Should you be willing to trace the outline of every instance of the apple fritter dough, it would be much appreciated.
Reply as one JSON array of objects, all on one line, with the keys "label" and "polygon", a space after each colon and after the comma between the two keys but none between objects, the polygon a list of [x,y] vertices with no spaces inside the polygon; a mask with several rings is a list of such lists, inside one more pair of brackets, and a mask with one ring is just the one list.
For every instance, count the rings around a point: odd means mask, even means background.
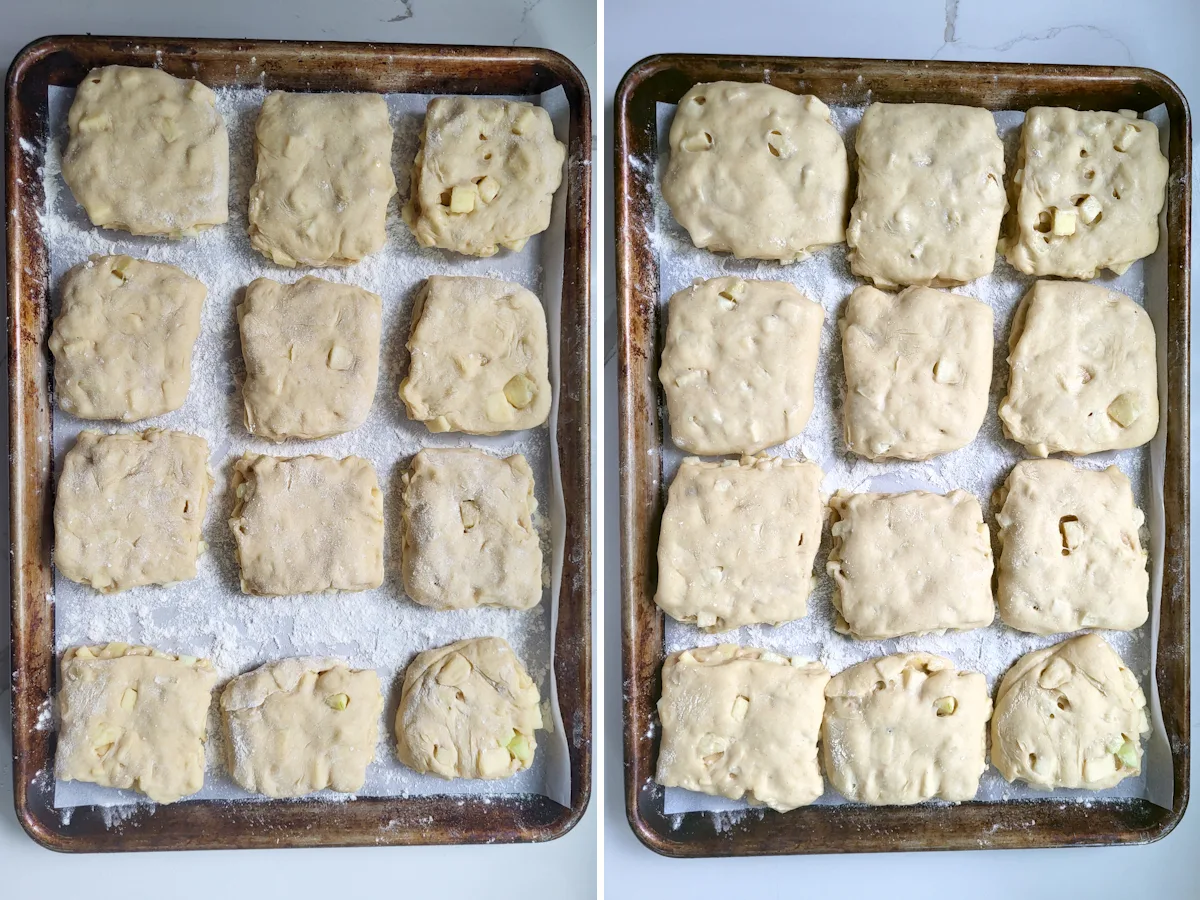
[{"label": "apple fritter dough", "polygon": [[1009,783],[1019,779],[1046,791],[1061,788],[1097,790],[1111,788],[1125,778],[1140,774],[1143,752],[1140,738],[1151,731],[1142,688],[1115,651],[1097,634],[1085,634],[1024,656],[1006,673],[997,692],[996,713],[992,723],[992,763]]},{"label": "apple fritter dough", "polygon": [[1015,314],[1009,341],[1010,378],[1007,392],[998,409],[1006,436],[1024,445],[1031,454],[1042,457],[1061,451],[1077,455],[1136,447],[1149,442],[1157,432],[1159,416],[1155,331],[1146,310],[1124,295],[1098,285],[1053,281],[1037,281],[1022,300]]},{"label": "apple fritter dough", "polygon": [[802,433],[813,409],[815,375],[824,309],[787,283],[723,277],[699,282],[671,296],[667,333],[659,377],[666,395],[674,444],[689,452],[710,455],[759,451]]},{"label": "apple fritter dough", "polygon": [[92,256],[66,273],[61,284],[61,311],[48,342],[55,359],[55,390],[61,409],[84,419],[116,419],[134,421],[170,412],[183,405],[190,386],[193,347],[200,330],[201,311],[207,292],[203,284],[174,266],[119,256]]}]

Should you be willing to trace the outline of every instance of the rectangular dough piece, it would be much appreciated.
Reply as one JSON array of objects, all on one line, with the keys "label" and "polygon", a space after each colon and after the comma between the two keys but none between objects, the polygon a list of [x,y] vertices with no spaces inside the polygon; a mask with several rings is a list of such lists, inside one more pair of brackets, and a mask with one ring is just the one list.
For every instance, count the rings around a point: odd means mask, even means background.
[{"label": "rectangular dough piece", "polygon": [[55,534],[54,563],[60,575],[106,594],[144,585],[169,585],[196,577],[198,556],[206,549],[200,535],[213,480],[208,465],[208,446],[203,438],[185,433],[152,429],[143,432],[105,435],[92,431],[83,431],[65,457],[58,482],[54,516]]},{"label": "rectangular dough piece", "polygon": [[229,522],[234,537],[243,593],[263,595],[289,595],[330,591],[360,591],[378,587],[383,581],[383,545],[384,531],[382,497],[371,462],[352,455],[340,460],[318,455],[284,458],[247,453],[235,463],[232,486],[236,500]]},{"label": "rectangular dough piece", "polygon": [[658,587],[654,602],[669,615],[713,633],[759,623],[778,624],[804,617],[813,583],[813,564],[820,541],[824,511],[819,489],[824,473],[812,462],[762,456],[716,462],[685,458],[671,484],[661,526],[658,550]]},{"label": "rectangular dough piece", "polygon": [[1007,197],[1003,188],[1004,151],[990,110],[947,104],[870,104],[857,131],[858,187],[847,235],[851,271],[884,289],[905,285],[947,286],[970,281],[992,272]]},{"label": "rectangular dough piece", "polygon": [[989,535],[978,500],[966,491],[954,490],[944,496],[920,491],[893,494],[837,492],[830,500],[832,545],[826,568],[835,581],[834,605],[839,615],[835,629],[859,640],[879,640],[905,635],[986,627],[996,615],[991,589],[993,563]]},{"label": "rectangular dough piece", "polygon": [[105,787],[136,790],[158,803],[170,803],[200,791],[204,782],[206,729],[211,693],[218,677],[209,660],[167,654],[148,647],[115,642],[104,645],[69,647],[62,656],[59,697],[60,722],[54,773],[59,780],[89,782]]}]

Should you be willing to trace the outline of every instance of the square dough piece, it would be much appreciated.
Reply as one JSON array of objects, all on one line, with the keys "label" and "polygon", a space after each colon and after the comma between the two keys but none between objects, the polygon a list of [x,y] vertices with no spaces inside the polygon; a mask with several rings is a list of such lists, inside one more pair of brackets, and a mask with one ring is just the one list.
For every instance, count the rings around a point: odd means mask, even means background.
[{"label": "square dough piece", "polygon": [[54,771],[58,780],[90,782],[105,787],[136,790],[157,803],[170,803],[200,791],[204,782],[206,726],[212,691],[218,677],[209,660],[167,654],[147,647],[115,642],[104,645],[70,647],[62,656],[59,707],[61,718]]},{"label": "square dough piece", "polygon": [[246,430],[274,441],[296,438],[313,439],[344,433],[359,427],[369,414],[377,385],[382,309],[380,296],[353,285],[339,284],[308,276],[290,286],[260,277],[247,287],[244,300],[237,310],[246,375],[243,391]]},{"label": "square dough piece", "polygon": [[554,194],[561,184],[566,147],[555,138],[552,120],[546,110],[525,102],[469,97],[436,97],[429,103],[412,172],[409,201],[402,210],[404,220],[422,247],[438,247],[473,256],[486,257],[497,254],[499,245],[516,252],[522,249],[529,237],[545,231],[549,225]]},{"label": "square dough piece", "polygon": [[232,486],[236,500],[229,523],[233,532],[243,593],[265,595],[288,595],[329,591],[358,591],[379,587],[383,578],[383,507],[375,472],[369,461],[353,456],[341,459],[312,455],[287,459],[248,453],[235,463]]},{"label": "square dough piece", "polygon": [[228,220],[229,148],[225,123],[216,108],[216,94],[198,81],[176,78],[158,69],[111,66],[92,70],[78,88],[68,116],[69,140],[62,162],[62,176],[94,225],[147,235],[188,236]]},{"label": "square dough piece", "polygon": [[998,409],[1006,436],[1024,445],[1031,454],[1042,457],[1061,451],[1077,455],[1136,447],[1149,442],[1157,432],[1159,418],[1155,329],[1144,308],[1122,294],[1098,285],[1040,280],[1026,294],[1015,313],[1009,343],[1010,378],[1007,392]]},{"label": "square dough piece", "polygon": [[872,104],[867,109],[857,132],[858,186],[847,235],[852,272],[884,288],[906,285],[948,286],[967,282],[992,272],[1006,200],[1003,184],[1004,152],[991,111],[980,108],[941,104]]},{"label": "square dough piece", "polygon": [[1067,108],[1035,107],[1026,112],[1013,187],[1017,200],[1007,258],[1016,269],[1029,274],[1093,280],[1102,267],[1122,274],[1134,261],[1154,253],[1159,239],[1158,217],[1164,203],[1168,164],[1160,149],[1159,137],[1155,123],[1138,119],[1132,112],[1079,111]]},{"label": "square dough piece", "polygon": [[548,418],[552,399],[548,377],[548,337],[544,310],[538,297],[518,285],[491,278],[443,276],[430,276],[416,299],[407,348],[410,352],[410,368],[399,389],[410,419],[424,422],[432,433],[455,431],[486,435],[541,426]]},{"label": "square dough piece", "polygon": [[406,593],[416,602],[435,609],[465,609],[487,606],[524,610],[537,605],[542,598],[542,555],[532,516],[536,509],[533,474],[524,456],[518,454],[502,459],[474,449],[424,449],[416,455],[403,479],[402,544],[402,573]]},{"label": "square dough piece", "polygon": [[829,108],[814,96],[798,95],[767,84],[719,82],[694,85],[677,105],[669,136],[670,159],[661,190],[676,220],[686,229],[697,248],[730,252],[739,258],[769,259],[789,263],[803,258],[822,246],[843,242],[849,201],[849,170],[844,142],[831,122]]},{"label": "square dough piece", "polygon": [[966,446],[973,441],[986,414],[992,369],[993,312],[989,306],[971,298],[915,285],[894,296],[865,285],[853,291],[840,326],[847,381],[844,408],[844,432],[848,450],[871,459],[889,458],[922,460]]},{"label": "square dough piece", "polygon": [[59,479],[54,514],[55,531],[54,562],[59,574],[106,594],[144,585],[167,585],[196,578],[198,557],[205,548],[200,536],[213,479],[208,466],[208,445],[203,438],[185,433],[152,429],[143,432],[106,435],[84,430],[65,456]]},{"label": "square dough piece", "polygon": [[665,787],[678,787],[735,800],[745,798],[753,805],[764,805],[781,812],[812,803],[823,794],[824,785],[818,761],[817,744],[825,702],[824,692],[831,675],[820,663],[782,656],[773,652],[725,644],[670,654],[662,666],[662,696],[657,705],[663,731],[655,780]]},{"label": "square dough piece", "polygon": [[839,616],[834,629],[860,640],[879,640],[905,635],[987,627],[996,615],[991,589],[993,562],[989,534],[978,500],[966,491],[954,490],[944,496],[920,491],[893,494],[837,492],[830,500],[832,545],[826,568],[835,581],[834,604]]},{"label": "square dough piece", "polygon": [[845,670],[828,682],[822,736],[825,772],[833,787],[848,800],[874,805],[910,805],[935,798],[955,802],[974,799],[986,764],[987,723],[992,713],[992,703],[983,674],[955,670],[952,661],[925,652],[874,658]]},{"label": "square dough piece", "polygon": [[303,94],[277,91],[266,96],[255,129],[256,177],[249,195],[249,233],[251,246],[280,266],[349,266],[384,246],[387,206],[397,190],[391,164],[393,133],[385,100],[379,94],[357,93]]},{"label": "square dough piece", "polygon": [[227,768],[234,781],[247,791],[276,798],[297,797],[328,788],[345,793],[358,791],[363,786],[368,765],[373,761],[379,737],[383,701],[378,674],[373,669],[353,670],[337,660],[305,657],[277,660],[227,682],[219,700],[226,734]]},{"label": "square dough piece", "polygon": [[61,287],[61,311],[48,342],[55,359],[55,390],[61,409],[84,419],[138,420],[176,410],[185,402],[190,385],[193,348],[200,329],[202,307],[207,293],[205,286],[176,267],[119,256],[93,256],[64,275]]},{"label": "square dough piece", "polygon": [[671,296],[667,333],[659,377],[665,390],[674,444],[689,452],[707,455],[754,453],[802,433],[813,409],[815,375],[824,309],[787,283],[724,277],[700,282]]},{"label": "square dough piece", "polygon": [[684,459],[670,487],[659,537],[657,605],[678,621],[692,623],[712,633],[758,623],[778,624],[804,617],[813,583],[813,564],[820,541],[824,513],[819,488],[824,474],[815,463],[782,458],[746,457],[739,461],[707,462],[692,458]]},{"label": "square dough piece", "polygon": [[1013,629],[1040,634],[1052,634],[1094,628],[1130,631],[1144,624],[1148,616],[1148,556],[1138,537],[1145,515],[1136,507],[1130,481],[1115,465],[1101,471],[1083,470],[1064,460],[1027,460],[1017,464],[996,496],[1000,544],[998,603],[1001,619]]}]

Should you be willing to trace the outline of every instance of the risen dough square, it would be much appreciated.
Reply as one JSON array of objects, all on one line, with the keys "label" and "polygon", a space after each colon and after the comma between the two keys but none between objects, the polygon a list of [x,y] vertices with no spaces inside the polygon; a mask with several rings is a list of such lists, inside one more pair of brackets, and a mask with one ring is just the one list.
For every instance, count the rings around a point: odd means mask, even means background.
[{"label": "risen dough square", "polygon": [[846,374],[844,411],[845,439],[849,450],[870,459],[891,458],[920,460],[961,448],[973,441],[987,411],[992,365],[993,312],[988,305],[967,297],[917,286],[893,295],[862,285],[852,293],[840,325]]},{"label": "risen dough square", "polygon": [[1114,466],[1101,471],[1083,470],[1064,460],[1029,460],[1017,463],[997,496],[1000,546],[998,604],[1002,621],[1018,630],[1048,635],[1090,628],[1129,630],[1142,626],[1148,617],[1148,590],[1147,553],[1140,545],[1139,530],[1145,518],[1135,504],[1130,480]]},{"label": "risen dough square", "polygon": [[94,255],[65,274],[61,288],[61,311],[48,342],[55,359],[55,390],[61,409],[82,418],[133,421],[167,413],[183,405],[190,386],[193,347],[200,330],[201,311],[206,295],[205,286],[176,267],[119,256]]},{"label": "risen dough square", "polygon": [[836,629],[861,640],[879,640],[902,635],[985,627],[993,621],[995,610],[991,589],[993,565],[989,534],[978,500],[966,491],[954,490],[944,496],[920,491],[892,494],[837,492],[830,500],[833,542],[826,568],[835,581],[834,604],[839,615]]},{"label": "risen dough square", "polygon": [[1153,325],[1145,310],[1126,296],[1098,285],[1052,281],[1037,281],[1022,300],[1014,317],[1009,343],[1010,378],[1007,392],[998,409],[1006,435],[1039,457],[1062,451],[1078,455],[1140,446],[1151,440],[1158,428],[1156,341]]},{"label": "risen dough square", "polygon": [[829,674],[821,664],[761,650],[725,644],[688,650],[668,656],[662,667],[662,696],[657,705],[662,731],[656,779],[663,786],[678,787],[770,807],[781,812],[812,803],[825,789],[818,762],[817,745]]},{"label": "risen dough square", "polygon": [[307,276],[289,286],[261,277],[247,287],[244,300],[237,310],[246,375],[243,391],[246,429],[252,433],[278,442],[290,438],[318,438],[347,432],[360,426],[369,414],[377,383],[382,310],[380,296],[352,285],[338,284]]},{"label": "risen dough square", "polygon": [[69,140],[62,162],[62,176],[94,225],[148,235],[188,236],[228,220],[229,145],[225,124],[215,105],[215,93],[198,81],[176,78],[158,69],[111,66],[92,70],[78,88],[68,116]]},{"label": "risen dough square", "polygon": [[522,454],[502,459],[474,449],[424,449],[416,455],[403,479],[402,540],[402,570],[406,593],[417,603],[437,609],[464,609],[486,606],[528,610],[542,599],[542,556],[532,516],[537,507],[532,470]]},{"label": "risen dough square", "polygon": [[200,538],[212,479],[208,466],[208,445],[202,438],[185,433],[152,429],[143,432],[107,435],[85,430],[66,454],[59,479],[54,514],[55,531],[54,562],[59,574],[107,594],[143,585],[167,585],[195,578],[202,545]]},{"label": "risen dough square", "polygon": [[314,455],[291,458],[246,454],[235,463],[232,485],[236,500],[229,523],[234,537],[243,593],[266,595],[286,595],[327,591],[358,591],[378,587],[383,579],[383,519],[382,498],[371,462],[354,456],[338,459]]},{"label": "risen dough square", "polygon": [[544,310],[537,296],[518,285],[490,278],[443,276],[430,276],[416,299],[407,347],[410,352],[410,368],[399,389],[410,418],[424,422],[431,432],[459,431],[475,434],[492,434],[535,427],[546,422],[552,401],[548,376],[548,337]]},{"label": "risen dough square", "polygon": [[718,82],[693,86],[678,104],[669,135],[670,159],[661,190],[674,215],[698,248],[732,252],[737,258],[755,258],[794,262],[822,246],[843,242],[849,198],[849,170],[844,142],[830,121],[830,109],[816,97],[796,94],[765,84]]},{"label": "risen dough square", "polygon": [[757,623],[777,624],[804,617],[813,581],[813,564],[820,540],[824,512],[819,490],[823,472],[811,462],[780,458],[746,457],[740,461],[706,462],[694,458],[684,459],[670,487],[659,537],[657,605],[674,618],[715,633]]},{"label": "risen dough square", "polygon": [[500,246],[516,251],[523,248],[528,238],[548,229],[553,197],[561,182],[566,147],[555,138],[552,121],[546,110],[525,102],[469,97],[437,97],[429,102],[412,172],[409,201],[402,210],[404,219],[421,246],[449,249],[467,255],[486,257],[494,255]]},{"label": "risen dough square", "polygon": [[1003,185],[1004,151],[990,110],[957,105],[872,103],[866,110],[857,133],[858,189],[846,235],[852,272],[884,288],[911,284],[942,286],[964,283],[992,272],[1000,229],[1007,202]]},{"label": "risen dough square", "polygon": [[200,791],[204,781],[206,727],[211,691],[218,677],[208,660],[170,655],[147,647],[112,642],[106,645],[70,647],[62,656],[59,700],[60,724],[54,773],[59,780],[89,782],[105,787],[136,790],[158,803],[170,803]]},{"label": "risen dough square", "polygon": [[824,309],[787,283],[725,277],[699,282],[671,297],[667,333],[659,376],[666,394],[673,442],[688,452],[709,455],[757,451],[782,442],[802,432],[813,409],[813,388]]},{"label": "risen dough square", "polygon": [[1168,163],[1161,151],[1156,124],[1135,118],[1137,114],[1036,107],[1026,112],[1013,188],[1017,200],[1007,258],[1019,271],[1034,275],[1084,279],[1094,279],[1101,268],[1123,273],[1134,261],[1154,253],[1159,239],[1158,217],[1164,202]]},{"label": "risen dough square", "polygon": [[257,122],[255,136],[256,176],[249,195],[249,233],[251,246],[279,265],[342,266],[354,263],[384,246],[387,205],[397,189],[391,167],[392,130],[385,100],[379,94],[357,93],[304,94],[276,91],[265,97]]},{"label": "risen dough square", "polygon": [[974,799],[985,767],[987,725],[993,706],[983,674],[956,670],[950,660],[924,652],[874,658],[845,670],[828,682],[822,736],[825,772],[834,788],[848,800],[874,805],[909,805],[935,798],[955,802]]},{"label": "risen dough square", "polygon": [[373,761],[379,736],[379,718],[384,704],[376,670],[353,670],[337,660],[303,657],[275,661],[228,681],[219,700],[226,733],[227,768],[234,781],[247,791],[277,798],[300,796],[328,788],[341,792],[357,792],[364,783],[367,766]]}]

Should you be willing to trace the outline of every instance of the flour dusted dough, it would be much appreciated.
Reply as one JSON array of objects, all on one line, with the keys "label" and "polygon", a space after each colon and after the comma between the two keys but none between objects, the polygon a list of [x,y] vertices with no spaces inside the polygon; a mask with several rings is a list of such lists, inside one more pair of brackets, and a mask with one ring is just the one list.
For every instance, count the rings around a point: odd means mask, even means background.
[{"label": "flour dusted dough", "polygon": [[535,730],[542,728],[538,689],[506,641],[494,636],[461,641],[419,654],[407,668],[395,726],[398,756],[403,763],[418,772],[434,774],[446,778],[506,778],[531,766],[536,749]]},{"label": "flour dusted dough", "polygon": [[473,449],[424,449],[416,455],[403,479],[402,544],[402,568],[405,591],[415,602],[437,609],[467,609],[482,606],[529,609],[542,599],[542,555],[531,517],[537,508],[532,470],[522,454],[501,458]]},{"label": "flour dusted dough", "polygon": [[1158,217],[1164,202],[1168,163],[1160,149],[1159,137],[1155,123],[1139,119],[1132,112],[1080,111],[1068,108],[1035,107],[1026,112],[1013,188],[1017,198],[1007,259],[1020,271],[1033,275],[1093,279],[1102,267],[1122,274],[1134,261],[1154,253],[1159,239]]},{"label": "flour dusted dough", "polygon": [[709,455],[758,451],[784,441],[802,432],[812,412],[814,381],[824,309],[787,283],[723,277],[700,282],[671,296],[667,334],[659,376],[665,390],[674,443],[688,452]]},{"label": "flour dusted dough", "polygon": [[342,459],[313,455],[285,459],[248,453],[235,462],[232,486],[236,500],[229,522],[234,537],[243,593],[266,595],[284,595],[330,591],[358,591],[378,587],[383,579],[383,519],[382,498],[371,462],[352,455]]},{"label": "flour dusted dough", "polygon": [[460,431],[475,434],[492,434],[535,427],[546,422],[552,401],[548,376],[548,337],[544,310],[537,296],[518,285],[490,278],[472,277],[430,276],[415,303],[409,340],[410,368],[399,389],[410,418],[424,422],[431,432]]},{"label": "flour dusted dough", "polygon": [[830,674],[820,663],[782,656],[773,652],[725,644],[682,651],[666,657],[662,671],[663,692],[657,706],[663,730],[656,779],[663,786],[678,787],[770,807],[781,812],[811,803],[822,795],[824,787],[817,756],[817,744]]},{"label": "flour dusted dough", "polygon": [[986,627],[996,615],[991,590],[993,563],[989,535],[978,500],[966,491],[954,490],[944,496],[920,491],[893,494],[837,492],[830,500],[833,542],[826,569],[836,582],[834,604],[839,616],[835,629],[861,640],[879,640],[903,635]]},{"label": "flour dusted dough", "polygon": [[111,66],[92,70],[78,88],[68,116],[69,140],[62,161],[62,176],[94,225],[147,235],[188,236],[228,220],[229,145],[225,124],[216,107],[215,93],[198,81],[176,78],[158,69]]},{"label": "flour dusted dough", "polygon": [[1153,324],[1145,310],[1126,296],[1098,285],[1053,281],[1037,281],[1022,300],[1014,317],[1009,343],[1010,381],[999,411],[1006,436],[1024,445],[1031,454],[1043,457],[1062,451],[1078,455],[1140,446],[1153,438],[1158,428],[1156,341]]},{"label": "flour dusted dough", "polygon": [[873,103],[867,108],[857,133],[858,189],[846,236],[852,272],[885,288],[911,284],[942,286],[964,283],[992,272],[999,233],[1007,202],[1003,186],[1004,154],[992,114],[986,109],[955,105]]},{"label": "flour dusted dough", "polygon": [[986,764],[986,733],[993,706],[983,674],[956,670],[951,660],[925,653],[903,653],[868,660],[841,672],[827,685],[822,741],[826,774],[834,788],[848,800],[874,805],[909,805],[935,798],[956,802],[974,799]]},{"label": "flour dusted dough", "polygon": [[964,447],[974,439],[987,411],[992,368],[993,313],[989,306],[971,298],[914,285],[895,296],[863,285],[852,293],[840,324],[846,373],[844,424],[847,449],[870,459],[890,458],[921,460]]},{"label": "flour dusted dough", "polygon": [[1106,789],[1141,771],[1142,753],[1141,738],[1150,731],[1145,696],[1137,681],[1114,650],[1098,635],[1086,634],[1021,657],[1005,675],[997,692],[996,713],[992,723],[992,762],[1007,781],[1022,780],[1038,788]]},{"label": "flour dusted dough", "polygon": [[561,184],[566,148],[555,138],[552,121],[546,110],[525,102],[469,97],[437,97],[429,102],[411,179],[410,199],[402,210],[404,219],[421,246],[446,248],[467,255],[486,257],[494,255],[500,245],[515,252],[523,248],[528,238],[548,229],[553,196]]},{"label": "flour dusted dough", "polygon": [[353,670],[337,660],[309,657],[278,660],[228,681],[219,701],[226,732],[226,763],[233,780],[247,791],[277,798],[300,796],[328,788],[341,792],[358,792],[365,780],[366,768],[374,758],[383,703],[378,674],[373,669]]},{"label": "flour dusted dough", "polygon": [[1012,628],[1043,635],[1091,628],[1131,630],[1144,624],[1148,616],[1148,589],[1147,555],[1138,538],[1144,515],[1135,505],[1130,480],[1113,465],[1103,471],[1081,470],[1065,460],[1026,460],[1016,465],[996,497],[1000,544],[998,603],[1001,619]]},{"label": "flour dusted dough", "polygon": [[812,462],[766,457],[746,457],[740,461],[706,462],[693,458],[684,459],[670,487],[659,537],[657,606],[676,619],[715,633],[755,623],[779,624],[804,617],[813,581],[813,564],[820,541],[824,513],[819,488],[824,473]]},{"label": "flour dusted dough", "polygon": [[677,221],[688,231],[696,247],[731,252],[738,258],[755,258],[794,262],[823,246],[844,241],[849,195],[849,172],[844,142],[830,121],[830,109],[816,97],[794,94],[771,85],[720,82],[696,85],[680,100],[670,130],[670,160],[663,182],[662,192]]},{"label": "flour dusted dough", "polygon": [[190,387],[193,346],[200,330],[201,309],[207,293],[204,285],[174,266],[119,256],[92,255],[89,260],[74,267],[62,278],[61,309],[48,342],[55,359],[55,390],[61,409],[82,418],[133,421],[169,412],[183,405]]},{"label": "flour dusted dough", "polygon": [[290,438],[318,438],[348,432],[360,426],[369,414],[377,383],[382,310],[381,297],[354,285],[338,284],[307,276],[288,286],[266,278],[255,279],[246,290],[244,302],[237,309],[246,374],[243,390],[246,429],[252,433],[278,442]]},{"label": "flour dusted dough", "polygon": [[256,177],[250,190],[248,211],[250,244],[278,265],[342,266],[354,263],[384,246],[387,205],[397,190],[390,163],[393,135],[385,99],[378,94],[358,93],[305,94],[274,91],[264,99],[255,129]]},{"label": "flour dusted dough", "polygon": [[205,547],[200,539],[208,497],[213,481],[208,466],[208,445],[202,438],[185,433],[152,429],[139,433],[105,435],[83,430],[65,457],[59,478],[54,514],[55,533],[54,564],[62,576],[107,594],[144,585],[168,585],[196,577],[197,559]]},{"label": "flour dusted dough", "polygon": [[204,781],[206,726],[211,694],[218,676],[208,660],[167,654],[144,646],[115,642],[104,645],[70,647],[62,656],[59,700],[60,724],[54,773],[59,780],[89,782],[105,787],[136,790],[158,803],[170,803],[200,791]]}]

